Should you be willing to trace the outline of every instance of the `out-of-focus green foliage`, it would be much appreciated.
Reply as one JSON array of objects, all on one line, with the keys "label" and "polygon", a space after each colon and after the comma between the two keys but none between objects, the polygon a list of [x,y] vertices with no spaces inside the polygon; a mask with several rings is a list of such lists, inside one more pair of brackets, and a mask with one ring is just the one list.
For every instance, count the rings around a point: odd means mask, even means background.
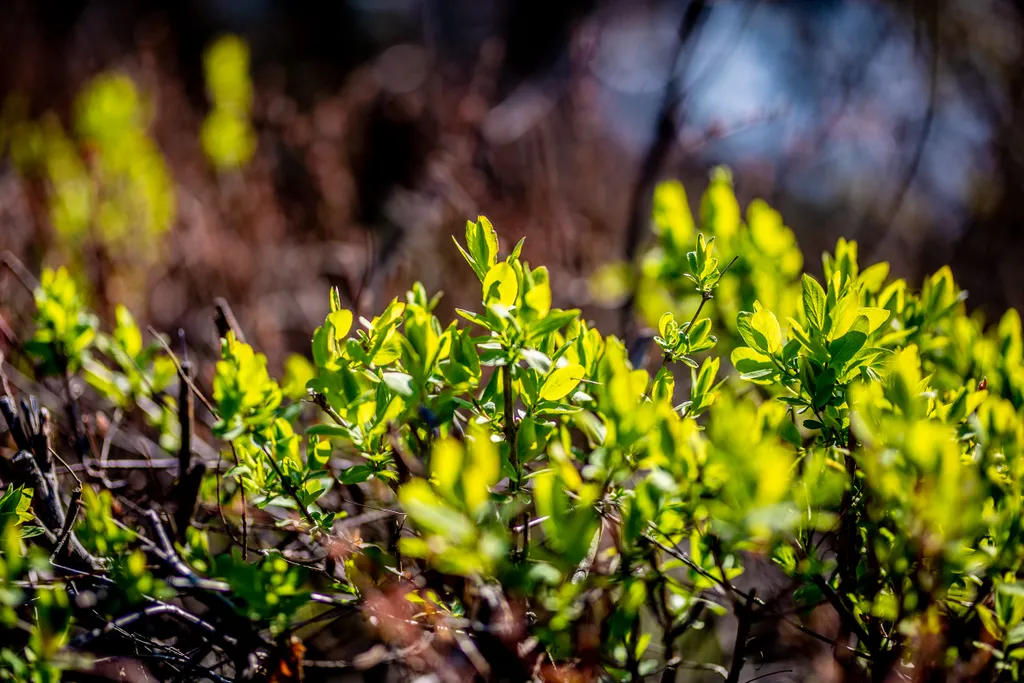
[{"label": "out-of-focus green foliage", "polygon": [[36,534],[24,523],[34,519],[29,509],[32,491],[11,487],[0,498],[0,628],[7,629],[21,626],[28,631],[28,639],[24,649],[14,649],[12,643],[0,642],[0,681],[30,681],[34,683],[53,683],[61,679],[61,669],[58,654],[66,643],[71,617],[67,594],[62,587],[45,587],[34,592],[33,608],[30,623],[23,622],[17,610],[29,597],[20,585],[32,569],[42,569],[47,563],[44,556],[29,551],[24,539]]},{"label": "out-of-focus green foliage", "polygon": [[232,595],[240,601],[240,609],[246,617],[260,623],[267,622],[275,631],[282,631],[299,609],[309,601],[309,591],[303,589],[306,579],[306,572],[300,567],[290,565],[280,554],[274,553],[256,563],[244,562],[236,548],[231,554],[222,554],[213,558],[212,575],[225,578],[231,589]]},{"label": "out-of-focus green foliage", "polygon": [[146,131],[150,115],[149,108],[132,80],[123,73],[107,73],[94,78],[78,97],[75,127],[86,150],[92,158],[97,200],[94,215],[98,231],[105,241],[132,244],[133,254],[137,248],[151,248],[157,244],[156,239],[170,227],[175,215],[175,197],[173,181],[159,148]]},{"label": "out-of-focus green foliage", "polygon": [[207,90],[212,106],[201,127],[200,137],[203,148],[212,165],[219,170],[230,170],[242,167],[250,160],[256,149],[256,135],[250,120],[253,95],[253,90],[249,72],[249,47],[240,37],[229,35],[220,38],[207,49],[203,59]]},{"label": "out-of-focus green foliage", "polygon": [[[592,328],[577,311],[554,308],[549,272],[522,259],[522,241],[504,254],[498,235],[485,217],[469,223],[458,248],[480,283],[480,304],[445,325],[435,314],[438,299],[418,284],[371,319],[353,315],[332,289],[327,319],[312,334],[312,363],[292,362],[284,388],[268,373],[266,358],[228,333],[213,380],[213,434],[231,446],[224,453],[234,464],[216,490],[224,521],[241,492],[282,530],[326,551],[329,588],[367,602],[386,586],[404,586],[414,604],[437,604],[433,617],[477,614],[479,596],[492,589],[531,612],[524,631],[553,663],[579,663],[582,633],[600,632],[599,665],[612,679],[637,681],[680,656],[684,636],[711,614],[735,613],[740,629],[780,615],[806,630],[802,616],[826,604],[841,625],[833,646],[847,665],[882,680],[892,671],[967,670],[1016,680],[1024,653],[1021,504],[1024,473],[1024,350],[1020,318],[1011,310],[994,328],[969,315],[948,267],[927,278],[920,291],[889,277],[885,263],[861,269],[856,244],[842,240],[823,260],[823,279],[801,273],[800,253],[777,213],[755,200],[742,220],[727,171],[717,170],[702,202],[699,233],[680,185],[663,185],[655,199],[656,248],[645,257],[639,288],[642,309],[665,298],[674,310],[657,310],[660,367],[654,375],[631,364],[625,343]],[[40,291],[34,353],[80,368],[87,350],[110,360],[122,378],[92,385],[125,409],[171,377],[146,351],[126,311],[104,343],[81,343],[83,311],[60,274],[48,273]],[[284,633],[317,587],[314,576],[268,548],[254,564],[240,553],[211,554],[209,532],[186,528],[182,553],[201,580],[226,581],[235,617]],[[126,555],[118,584],[129,602],[159,588],[144,569],[137,539],[107,524],[109,500],[88,494],[82,540],[97,555]],[[770,557],[791,582],[783,610],[779,596],[741,591],[733,584],[750,556]],[[353,491],[364,497],[355,506],[395,517],[388,538],[347,536],[344,504]],[[727,675],[733,681],[751,654],[741,635]],[[303,381],[320,420],[308,425],[298,398]]]},{"label": "out-of-focus green foliage", "polygon": [[66,268],[62,268],[44,271],[40,285],[35,294],[36,307],[34,336],[25,345],[25,350],[36,360],[39,376],[58,376],[81,369],[87,382],[118,408],[124,410],[137,407],[143,411],[149,423],[161,428],[161,446],[170,449],[176,448],[179,440],[176,402],[164,392],[178,374],[174,362],[161,352],[161,348],[156,342],[144,346],[142,334],[130,312],[119,304],[115,310],[115,325],[110,335],[99,330],[98,318],[84,307],[81,293]]},{"label": "out-of-focus green foliage", "polygon": [[101,331],[97,334],[95,345],[98,356],[89,355],[82,360],[85,380],[123,411],[137,406],[145,415],[148,423],[161,428],[161,445],[168,450],[176,448],[179,441],[176,402],[165,392],[178,374],[173,361],[162,352],[162,347],[156,342],[144,346],[141,330],[126,307],[119,305],[115,308],[115,325],[110,335]]},{"label": "out-of-focus green foliage", "polygon": [[175,196],[173,182],[161,151],[148,133],[149,108],[132,80],[121,72],[107,72],[94,77],[80,92],[74,108],[74,136],[70,135],[54,115],[46,115],[36,122],[19,113],[16,98],[9,99],[4,124],[10,158],[20,173],[43,181],[49,206],[49,218],[71,254],[91,238],[122,256],[129,253],[134,257],[153,254],[159,239],[172,224],[175,214]]},{"label": "out-of-focus green foliage", "polygon": [[68,371],[75,372],[88,356],[88,351],[96,339],[99,318],[86,309],[74,281],[64,267],[54,270],[48,270],[43,273],[40,285],[35,293],[36,312],[34,320],[36,327],[33,337],[26,345],[26,351],[36,359],[40,375],[60,375]]},{"label": "out-of-focus green foliage", "polygon": [[736,262],[721,278],[709,310],[728,333],[722,339],[727,352],[737,345],[736,315],[742,310],[751,310],[755,300],[784,316],[794,315],[800,298],[799,279],[803,264],[803,258],[792,231],[785,226],[780,215],[762,200],[754,200],[747,207],[745,221],[733,190],[731,173],[726,168],[715,168],[711,180],[699,203],[699,223],[692,214],[686,191],[678,181],[666,181],[656,187],[653,198],[652,225],[655,243],[642,257],[638,269],[624,263],[613,263],[605,266],[592,277],[591,287],[597,301],[614,301],[635,287],[637,311],[648,324],[654,326],[666,311],[681,319],[688,319],[701,301],[701,291],[686,277],[689,267],[685,257],[698,231],[715,240],[718,258],[728,264],[735,256]]}]

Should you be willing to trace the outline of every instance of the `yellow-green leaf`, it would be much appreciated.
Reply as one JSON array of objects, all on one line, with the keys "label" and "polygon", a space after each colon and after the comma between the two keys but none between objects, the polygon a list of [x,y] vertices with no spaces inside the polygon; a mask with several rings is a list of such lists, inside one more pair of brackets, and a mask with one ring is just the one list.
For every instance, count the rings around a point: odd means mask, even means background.
[{"label": "yellow-green leaf", "polygon": [[462,475],[464,496],[467,510],[472,513],[478,513],[489,498],[489,487],[495,484],[500,476],[500,460],[497,448],[486,429],[475,427],[470,430],[467,440],[468,448],[468,457]]},{"label": "yellow-green leaf", "polygon": [[674,321],[674,315],[670,312],[665,312],[659,320],[658,325],[659,332],[661,337],[666,340],[670,339],[672,332],[676,329],[673,327]]},{"label": "yellow-green leaf", "polygon": [[335,340],[340,342],[346,338],[351,328],[353,320],[353,315],[350,310],[342,309],[328,314],[328,321],[333,325]]},{"label": "yellow-green leaf", "polygon": [[577,364],[569,364],[553,371],[546,379],[540,391],[540,399],[545,400],[559,400],[568,394],[579,382],[585,374],[584,366]]},{"label": "yellow-green leaf", "polygon": [[506,307],[514,306],[518,293],[519,286],[515,271],[510,265],[501,261],[490,268],[483,282],[483,299],[486,304],[498,303]]},{"label": "yellow-green leaf", "polygon": [[434,443],[431,453],[430,463],[431,477],[438,489],[444,493],[450,495],[454,494],[456,485],[459,479],[464,460],[463,445],[455,439],[447,438],[441,438]]},{"label": "yellow-green leaf", "polygon": [[750,324],[752,328],[763,336],[765,340],[767,349],[770,353],[774,353],[782,346],[782,333],[780,325],[774,313],[766,309],[761,309],[753,314],[750,320]]},{"label": "yellow-green leaf", "polygon": [[525,305],[537,313],[538,317],[542,318],[548,314],[551,308],[552,294],[550,284],[548,278],[548,273],[546,268],[542,267],[533,271],[532,275],[533,279],[533,285],[525,295],[524,300]]},{"label": "yellow-green leaf", "polygon": [[858,315],[862,315],[866,317],[868,321],[868,330],[867,334],[871,334],[880,328],[890,317],[890,311],[883,308],[871,307],[861,307],[858,312]]}]

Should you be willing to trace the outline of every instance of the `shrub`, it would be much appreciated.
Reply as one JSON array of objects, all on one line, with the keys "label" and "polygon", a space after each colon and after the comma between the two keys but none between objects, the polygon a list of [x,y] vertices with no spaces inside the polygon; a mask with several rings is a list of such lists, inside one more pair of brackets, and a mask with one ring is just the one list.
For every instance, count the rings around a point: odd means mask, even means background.
[{"label": "shrub", "polygon": [[[33,399],[2,404],[17,452],[3,472],[11,483],[0,505],[0,611],[9,634],[0,667],[7,679],[51,680],[129,642],[157,678],[299,681],[304,668],[394,666],[400,671],[513,680],[577,675],[635,681],[656,674],[668,682],[688,668],[718,672],[729,683],[753,677],[762,657],[754,633],[789,628],[831,647],[832,670],[865,677],[1016,679],[1024,648],[1024,583],[1020,583],[1024,372],[1020,317],[1010,310],[994,328],[967,312],[948,267],[927,278],[918,293],[879,264],[860,270],[855,243],[842,241],[823,260],[822,281],[804,273],[793,236],[764,202],[754,202],[743,225],[727,172],[717,170],[702,202],[699,233],[679,185],[661,186],[655,198],[656,247],[644,260],[640,290],[691,305],[660,316],[655,344],[662,358],[655,375],[631,364],[626,344],[587,325],[578,310],[556,309],[547,270],[522,260],[522,241],[502,257],[497,233],[484,217],[469,223],[459,249],[481,285],[481,306],[445,326],[433,313],[438,300],[418,284],[371,319],[356,316],[331,292],[329,314],[313,335],[309,401],[297,401],[267,371],[267,361],[224,321],[210,400],[201,393],[188,363],[163,340],[148,350],[127,310],[119,314],[113,335],[100,334],[65,272],[46,273],[37,295],[36,331],[16,366],[34,366],[36,383],[84,369],[100,406],[144,413],[138,424],[178,456],[135,463],[155,481],[110,494],[109,430],[100,453],[88,437],[97,422],[70,392],[52,414],[63,414],[77,451],[53,465],[52,416]],[[308,625],[355,613],[374,646],[345,652],[346,661],[304,661],[304,648],[320,647]],[[692,636],[718,620],[736,632],[729,652],[704,656]],[[763,559],[785,578],[780,590],[743,571]],[[87,481],[70,493],[65,462],[80,462]],[[811,628],[823,611],[836,619],[828,633]],[[211,436],[222,444],[211,457],[199,454]]]}]

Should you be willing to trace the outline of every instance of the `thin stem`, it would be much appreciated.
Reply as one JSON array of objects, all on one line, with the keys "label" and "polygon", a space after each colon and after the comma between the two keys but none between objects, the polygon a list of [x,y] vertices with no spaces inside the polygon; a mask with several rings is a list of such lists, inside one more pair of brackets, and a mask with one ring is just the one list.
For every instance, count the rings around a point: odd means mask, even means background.
[{"label": "thin stem", "polygon": [[336,423],[340,426],[347,427],[349,426],[337,412],[329,403],[325,395],[310,389],[310,395],[314,403]]},{"label": "thin stem", "polygon": [[707,289],[701,291],[702,298],[693,316],[687,326],[687,334],[693,326],[707,301],[713,298],[712,290]]},{"label": "thin stem", "polygon": [[219,413],[213,405],[198,388],[192,379],[187,376],[183,371],[182,364],[172,349],[159,333],[151,326],[147,326],[147,329],[154,338],[163,348],[175,366],[177,371],[195,395],[200,401],[214,417],[219,419]]},{"label": "thin stem", "polygon": [[266,444],[261,444],[261,448],[267,457],[269,463],[288,494],[294,501],[297,505],[301,514],[314,530],[317,528],[317,524],[309,512],[305,505],[303,505],[296,489],[290,480],[285,477],[283,473]]},{"label": "thin stem", "polygon": [[157,603],[137,612],[119,618],[109,622],[105,626],[95,629],[76,638],[69,644],[73,648],[79,648],[107,633],[122,630],[145,616],[154,616],[164,614],[171,615],[200,629],[209,638],[219,640],[230,646],[236,645],[238,641],[233,637],[223,633],[219,629],[177,606],[164,603]]},{"label": "thin stem", "polygon": [[[644,534],[643,538],[656,546],[673,557],[681,561],[689,567],[706,578],[721,586],[732,599],[734,594],[739,594],[742,598],[747,596],[741,592],[724,579],[724,573],[722,578],[717,577],[695,563],[689,556],[675,548],[667,546],[648,534]],[[670,540],[672,538],[652,524],[651,529]]]},{"label": "thin stem", "polygon": [[737,254],[729,263],[719,276],[715,283],[706,289],[701,289],[701,300],[694,314],[686,328],[687,334],[692,328],[707,301],[713,298],[713,289],[725,274],[739,258]]},{"label": "thin stem", "polygon": [[854,615],[847,607],[840,597],[831,587],[823,577],[816,576],[813,581],[823,593],[830,604],[836,611],[839,615],[845,626],[851,630],[865,646],[870,646],[872,640],[863,626],[859,623]]},{"label": "thin stem", "polygon": [[[241,503],[242,539],[241,537],[242,544],[243,558],[248,559],[248,521],[247,504],[245,488],[240,482],[238,488],[240,495]],[[236,467],[239,466],[239,457],[233,440],[230,445]],[[280,472],[277,473],[280,477]],[[300,506],[300,509],[305,509]]]},{"label": "thin stem", "polygon": [[506,365],[501,367],[504,410],[504,432],[505,440],[509,447],[509,458],[516,475],[512,490],[517,493],[520,485],[521,473],[516,446],[516,427],[514,415],[514,400],[512,384],[511,365]]},{"label": "thin stem", "polygon": [[[501,367],[504,422],[503,429],[506,442],[509,448],[509,460],[514,472],[514,478],[510,487],[514,500],[519,492],[522,478],[522,469],[518,457],[516,440],[517,432],[514,411],[515,398],[513,392],[511,369],[511,363]],[[516,515],[512,522],[512,527],[514,535],[514,548],[513,553],[516,561],[523,561],[528,554],[529,542],[529,531],[528,516],[525,511]]]}]

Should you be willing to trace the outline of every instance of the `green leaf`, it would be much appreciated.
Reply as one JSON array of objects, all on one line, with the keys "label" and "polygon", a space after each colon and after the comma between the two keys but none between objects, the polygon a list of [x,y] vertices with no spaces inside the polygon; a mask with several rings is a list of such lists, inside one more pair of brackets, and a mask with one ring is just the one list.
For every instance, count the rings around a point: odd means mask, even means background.
[{"label": "green leaf", "polygon": [[607,429],[601,418],[589,411],[581,411],[573,415],[573,420],[576,425],[587,437],[591,442],[597,445],[603,444],[607,433]]},{"label": "green leaf", "polygon": [[133,317],[127,308],[121,304],[115,307],[115,316],[116,326],[114,332],[114,337],[129,356],[133,359],[137,357],[143,349],[143,341],[141,333]]},{"label": "green leaf", "polygon": [[751,348],[745,347],[737,347],[731,354],[731,362],[743,379],[754,381],[759,384],[766,384],[768,379],[774,377],[778,370],[768,357]]},{"label": "green leaf", "polygon": [[741,212],[732,187],[732,174],[726,167],[716,167],[711,174],[711,181],[702,197],[700,208],[701,223],[709,229],[712,233],[726,241],[730,239],[739,229],[741,218]]},{"label": "green leaf", "polygon": [[666,367],[661,367],[655,378],[652,386],[651,395],[652,400],[656,402],[667,402],[673,399],[675,383],[673,373]]},{"label": "green leaf", "polygon": [[827,350],[817,335],[813,339],[804,328],[793,318],[788,318],[787,321],[789,325],[790,335],[814,357],[820,362],[827,361]]},{"label": "green leaf", "polygon": [[751,324],[753,313],[745,311],[741,311],[737,317],[737,330],[741,338],[748,348],[758,351],[764,350],[761,355],[766,355],[766,340],[758,333],[754,330]]},{"label": "green leaf", "polygon": [[545,354],[534,349],[525,348],[521,351],[521,355],[526,362],[528,366],[535,370],[542,375],[547,375],[550,371],[552,364],[551,359]]},{"label": "green leaf", "polygon": [[331,312],[326,319],[333,325],[334,331],[334,338],[338,343],[345,339],[351,329],[353,320],[353,316],[352,312],[344,309]]},{"label": "green leaf", "polygon": [[868,292],[876,292],[881,289],[889,273],[890,267],[887,262],[881,262],[872,265],[862,271],[859,277],[859,281]]},{"label": "green leaf", "polygon": [[840,369],[853,358],[866,342],[870,323],[866,316],[858,315],[848,331],[829,345],[829,351],[832,367]]},{"label": "green leaf", "polygon": [[569,364],[553,371],[546,379],[540,390],[540,399],[555,401],[564,397],[578,384],[585,374],[585,370],[581,364]]},{"label": "green leaf", "polygon": [[1001,582],[996,585],[997,592],[1016,597],[1024,598],[1024,582],[1013,582],[1011,583]]},{"label": "green leaf", "polygon": [[466,509],[473,514],[479,513],[490,497],[489,488],[497,482],[500,476],[500,458],[497,447],[491,439],[488,431],[474,425],[467,438],[467,455],[465,465],[462,469],[462,483]]},{"label": "green leaf", "polygon": [[549,313],[552,300],[552,295],[547,267],[540,267],[529,273],[529,286],[524,295],[524,303],[537,317],[542,318]]},{"label": "green leaf", "polygon": [[475,527],[469,519],[444,503],[442,499],[436,495],[427,482],[421,479],[414,479],[399,488],[398,498],[402,506],[416,525],[430,533],[450,540],[456,543],[466,543],[475,537],[476,533]]},{"label": "green leaf", "polygon": [[692,238],[695,228],[685,190],[682,184],[674,180],[660,183],[656,186],[653,197],[652,206],[654,229],[655,233],[663,237],[672,249],[681,252],[685,245],[689,243]]},{"label": "green leaf", "polygon": [[872,334],[882,326],[889,318],[892,313],[884,308],[870,307],[862,307],[858,310],[858,314],[866,317],[868,321],[868,328],[866,333],[869,335]]},{"label": "green leaf", "polygon": [[467,234],[468,245],[474,257],[480,265],[489,268],[496,264],[498,252],[498,240],[496,232],[488,219],[479,215],[471,236]]},{"label": "green leaf", "polygon": [[520,258],[523,246],[525,242],[525,236],[519,240],[506,260],[510,264]]},{"label": "green leaf", "polygon": [[693,384],[693,388],[692,392],[694,396],[699,396],[707,394],[711,389],[712,385],[720,367],[720,358],[706,358]]},{"label": "green leaf", "polygon": [[411,375],[400,372],[384,372],[381,378],[384,383],[393,391],[404,398],[412,397],[414,393],[413,378]]},{"label": "green leaf", "polygon": [[455,239],[456,244],[466,260],[480,279],[483,280],[489,270],[497,262],[498,246],[497,235],[489,221],[481,215],[476,222],[467,221],[465,237],[467,245],[465,250]]},{"label": "green leaf", "polygon": [[456,313],[465,319],[491,331],[499,331],[492,322],[485,317],[475,312],[457,308]]},{"label": "green leaf", "polygon": [[470,253],[467,252],[453,235],[452,239],[459,251],[481,281],[486,275],[487,268],[479,264]]},{"label": "green leaf", "polygon": [[835,389],[836,378],[837,374],[835,369],[830,367],[817,376],[814,383],[813,402],[815,408],[820,408],[826,405],[832,397]]},{"label": "green leaf", "polygon": [[709,334],[712,325],[709,317],[696,321],[692,327],[688,329],[686,333],[689,347],[699,347]]},{"label": "green leaf", "polygon": [[431,477],[439,491],[449,496],[451,500],[456,500],[456,489],[464,464],[464,449],[460,442],[450,438],[444,438],[436,440],[430,454],[430,465]]},{"label": "green leaf", "polygon": [[811,327],[820,331],[824,324],[825,318],[826,296],[822,287],[815,279],[805,273],[802,277],[802,292],[804,312],[808,323]]},{"label": "green leaf", "polygon": [[305,433],[309,436],[319,436],[334,437],[349,438],[351,434],[349,429],[340,425],[334,424],[318,424],[308,428]]},{"label": "green leaf", "polygon": [[782,346],[782,333],[780,325],[775,315],[766,309],[759,309],[749,319],[749,327],[755,333],[751,336],[755,342],[754,348],[766,355],[773,355]]},{"label": "green leaf", "polygon": [[665,340],[670,343],[678,329],[678,325],[675,321],[673,313],[669,312],[665,312],[659,320],[658,325],[660,336]]},{"label": "green leaf", "polygon": [[555,331],[560,329],[578,317],[580,313],[579,309],[562,310],[554,309],[542,320],[531,325],[529,329],[529,339],[536,339],[541,338]]},{"label": "green leaf", "polygon": [[799,431],[795,424],[790,419],[784,419],[779,429],[779,435],[784,439],[793,445],[798,448],[802,446],[802,442]]}]

